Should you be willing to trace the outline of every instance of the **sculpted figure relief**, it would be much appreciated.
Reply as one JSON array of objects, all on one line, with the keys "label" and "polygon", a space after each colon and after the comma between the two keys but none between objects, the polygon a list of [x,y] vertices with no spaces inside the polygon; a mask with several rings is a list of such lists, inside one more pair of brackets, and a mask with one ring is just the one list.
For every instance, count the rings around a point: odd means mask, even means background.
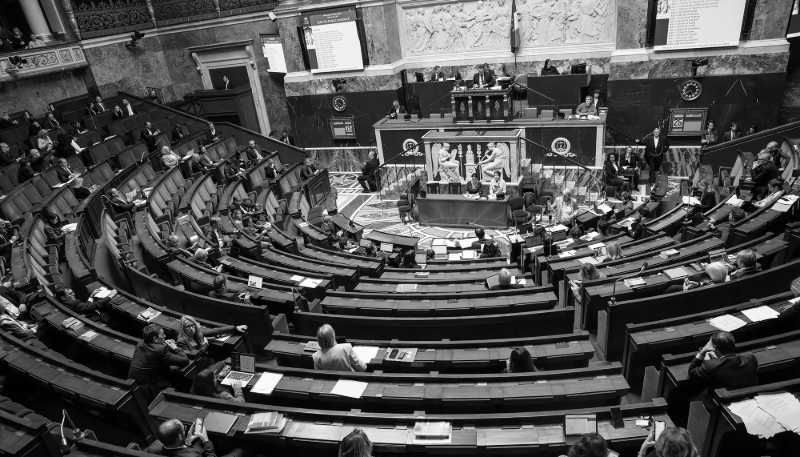
[{"label": "sculpted figure relief", "polygon": [[[405,11],[404,26],[407,53],[415,54],[486,49],[498,49],[508,43],[511,30],[511,0],[478,0],[471,2],[421,7]],[[520,18],[522,46],[580,43],[587,43],[613,40],[615,27],[614,0],[517,0],[517,13]]]}]

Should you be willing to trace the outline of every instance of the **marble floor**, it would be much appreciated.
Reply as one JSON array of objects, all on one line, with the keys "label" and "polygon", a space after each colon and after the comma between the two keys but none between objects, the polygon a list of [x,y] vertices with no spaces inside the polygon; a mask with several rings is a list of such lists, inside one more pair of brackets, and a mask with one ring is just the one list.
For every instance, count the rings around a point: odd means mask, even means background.
[{"label": "marble floor", "polygon": [[[337,206],[342,214],[363,226],[365,235],[374,230],[380,230],[387,233],[417,237],[419,241],[418,247],[421,252],[428,248],[435,238],[465,238],[473,236],[473,230],[421,226],[416,223],[410,223],[404,224],[400,219],[397,209],[397,200],[381,200],[376,193],[364,193],[356,179],[357,173],[331,173],[332,186],[338,190]],[[504,230],[487,229],[487,234],[494,236],[500,246],[502,253],[506,253],[510,244],[508,236],[514,233],[514,228]],[[675,198],[679,186],[680,178],[670,178],[669,183],[669,188],[666,199],[670,200]]]}]

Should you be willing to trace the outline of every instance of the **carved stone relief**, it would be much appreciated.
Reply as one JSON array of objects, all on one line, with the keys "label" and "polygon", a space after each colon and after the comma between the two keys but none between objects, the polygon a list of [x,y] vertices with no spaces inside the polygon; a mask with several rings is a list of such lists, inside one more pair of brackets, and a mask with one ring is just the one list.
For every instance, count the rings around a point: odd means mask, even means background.
[{"label": "carved stone relief", "polygon": [[[417,55],[431,53],[476,50],[503,49],[510,46],[512,0],[478,0],[473,2],[463,2],[404,9],[403,28],[406,54]],[[516,0],[520,27],[521,47],[528,46],[600,42],[613,40],[615,31],[615,0]]]}]

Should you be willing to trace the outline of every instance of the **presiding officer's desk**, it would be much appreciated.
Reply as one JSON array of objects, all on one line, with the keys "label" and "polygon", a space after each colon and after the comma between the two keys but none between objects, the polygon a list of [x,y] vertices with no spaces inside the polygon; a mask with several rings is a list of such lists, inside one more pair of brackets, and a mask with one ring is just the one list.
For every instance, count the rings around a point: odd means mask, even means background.
[{"label": "presiding officer's desk", "polygon": [[507,228],[510,216],[510,212],[507,198],[498,201],[493,199],[486,200],[469,198],[459,194],[430,194],[423,198],[416,199],[419,211],[419,225],[434,226],[464,227],[473,228],[467,223],[479,225],[490,228]]},{"label": "presiding officer's desk", "polygon": [[[618,362],[606,366],[526,373],[458,374],[386,374],[379,372],[361,373],[256,365],[256,376],[242,388],[246,402],[284,406],[336,410],[357,409],[368,412],[409,413],[420,411],[427,413],[495,413],[565,409],[619,404],[620,398],[628,393],[629,386],[621,374],[621,366]],[[330,393],[340,380],[363,382],[368,385],[360,398],[349,398]],[[271,394],[266,395],[251,391],[264,372],[282,376]],[[219,362],[214,369],[221,369],[226,362]]]},{"label": "presiding officer's desk", "polygon": [[662,354],[687,352],[703,346],[718,329],[707,322],[709,319],[723,315],[731,315],[745,322],[745,326],[736,330],[736,339],[738,344],[778,333],[783,329],[788,329],[792,325],[780,319],[769,319],[753,323],[742,311],[762,306],[766,306],[778,312],[785,306],[789,304],[788,300],[795,297],[790,291],[779,294],[721,309],[684,316],[639,324],[627,324],[626,337],[623,360],[625,378],[629,380],[633,392],[639,393],[647,366],[656,367],[660,361]]},{"label": "presiding officer's desk", "polygon": [[[448,340],[436,341],[427,341],[346,339],[354,346],[367,346],[378,347],[378,352],[372,360],[366,361],[369,371],[378,370],[385,372],[426,373],[434,370],[438,372],[467,372],[496,373],[503,369],[512,350],[517,347],[523,347],[529,352],[535,365],[539,368],[551,370],[586,367],[595,353],[587,331],[556,335],[519,338],[453,341]],[[309,341],[316,341],[315,337],[285,333],[277,331],[272,334],[272,339],[265,348],[267,355],[275,357],[280,365],[304,368],[313,368],[313,352],[303,350]],[[417,350],[413,362],[408,362],[384,359],[389,348],[412,348]]]},{"label": "presiding officer's desk", "polygon": [[[355,428],[361,428],[372,442],[375,454],[434,455],[536,454],[545,457],[554,457],[567,452],[570,444],[579,437],[565,437],[563,425],[564,414],[597,414],[597,432],[604,437],[609,447],[627,455],[635,452],[650,432],[647,428],[636,426],[635,422],[642,416],[650,416],[672,427],[672,422],[666,414],[666,402],[659,398],[650,402],[619,406],[623,419],[623,427],[616,429],[612,427],[610,406],[583,409],[482,415],[478,414],[408,414],[368,413],[357,411],[333,411],[269,406],[252,403],[242,403],[180,393],[171,388],[162,392],[150,406],[150,417],[158,423],[175,418],[187,426],[212,412],[229,413],[235,420],[226,436],[240,442],[274,450],[276,454],[303,457],[335,454],[343,438]],[[451,443],[424,444],[415,443],[413,432],[415,423],[421,421],[447,421],[453,424]],[[244,434],[252,414],[274,411],[284,414],[290,421],[278,435]],[[213,440],[219,438],[220,434],[212,432],[209,437]]]}]

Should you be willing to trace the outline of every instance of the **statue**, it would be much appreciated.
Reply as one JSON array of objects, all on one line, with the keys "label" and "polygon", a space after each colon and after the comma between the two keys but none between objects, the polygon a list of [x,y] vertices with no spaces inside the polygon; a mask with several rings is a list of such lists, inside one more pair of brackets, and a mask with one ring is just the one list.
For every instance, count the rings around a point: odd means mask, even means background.
[{"label": "statue", "polygon": [[[481,161],[479,163],[484,179],[492,180],[494,172],[498,171],[505,177],[510,176],[510,168],[509,159],[510,153],[508,145],[500,143],[495,146],[494,143],[489,143],[486,157]],[[502,174],[504,170],[506,174]]]},{"label": "statue", "polygon": [[[433,145],[432,150],[432,156],[437,159],[433,166],[438,166],[438,173],[440,181],[458,182],[462,181],[459,170],[460,166],[460,162],[456,159],[457,149],[449,150],[450,144],[446,143],[439,145],[438,143]],[[437,169],[434,169],[434,177],[436,174]]]}]

